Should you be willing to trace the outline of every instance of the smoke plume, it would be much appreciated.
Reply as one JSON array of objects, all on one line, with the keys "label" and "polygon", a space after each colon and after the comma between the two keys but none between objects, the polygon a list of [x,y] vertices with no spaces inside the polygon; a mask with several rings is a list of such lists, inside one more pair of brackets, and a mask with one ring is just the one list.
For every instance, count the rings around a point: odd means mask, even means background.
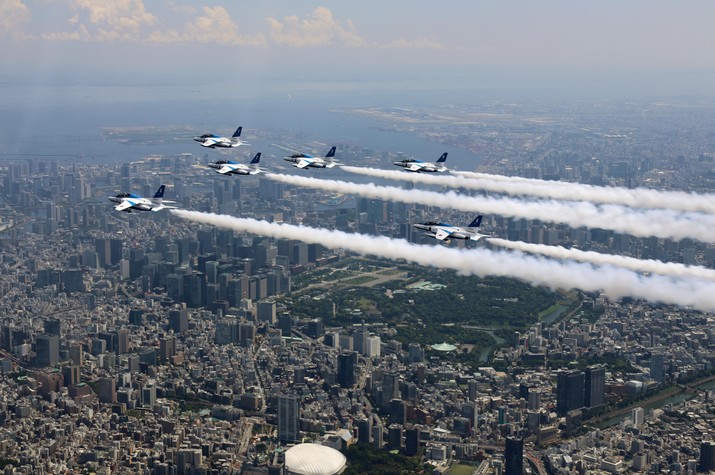
[{"label": "smoke plume", "polygon": [[686,279],[657,275],[644,276],[626,269],[610,266],[602,266],[573,262],[561,262],[539,257],[526,255],[518,251],[496,252],[483,249],[465,250],[436,246],[414,245],[404,240],[347,233],[340,231],[274,223],[250,219],[183,210],[170,210],[175,216],[195,222],[269,237],[298,240],[308,243],[317,243],[332,249],[340,248],[360,254],[403,260],[421,265],[454,270],[463,275],[512,277],[540,286],[556,289],[580,289],[584,291],[602,291],[609,299],[629,296],[654,302],[690,307],[709,312],[715,310],[715,284],[699,279]]},{"label": "smoke plume", "polygon": [[506,240],[498,238],[487,238],[489,243],[501,247],[532,254],[536,254],[559,259],[567,259],[601,265],[611,265],[624,268],[638,272],[644,272],[681,277],[715,280],[715,270],[699,266],[689,266],[678,263],[657,261],[657,260],[640,259],[624,256],[582,250],[572,248],[568,249],[561,246],[553,246]]},{"label": "smoke plume", "polygon": [[425,205],[484,214],[495,214],[515,218],[522,218],[554,223],[563,223],[575,228],[582,227],[606,229],[639,237],[655,237],[676,239],[691,238],[706,242],[715,242],[715,215],[696,213],[682,213],[671,210],[657,209],[644,210],[615,205],[596,205],[586,202],[544,201],[535,201],[489,197],[475,197],[458,194],[452,191],[440,192],[356,183],[333,180],[325,180],[291,175],[267,173],[265,177],[279,182],[329,191],[404,203]]},{"label": "smoke plume", "polygon": [[608,187],[555,181],[551,181],[464,172],[456,172],[452,175],[438,175],[348,166],[341,168],[352,173],[368,176],[455,188],[491,191],[516,196],[533,196],[546,199],[580,201],[596,203],[621,205],[640,208],[657,208],[691,212],[715,213],[715,195],[690,193],[675,191],[660,191],[642,188],[631,189],[620,187]]}]

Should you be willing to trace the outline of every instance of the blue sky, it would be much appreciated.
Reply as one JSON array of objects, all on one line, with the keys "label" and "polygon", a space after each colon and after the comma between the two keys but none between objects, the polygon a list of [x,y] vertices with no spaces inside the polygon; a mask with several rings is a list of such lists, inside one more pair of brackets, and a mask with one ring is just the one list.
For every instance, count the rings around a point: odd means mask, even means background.
[{"label": "blue sky", "polygon": [[399,0],[347,2],[275,1],[229,1],[213,2],[166,0],[0,0],[0,57],[6,73],[28,73],[51,78],[81,72],[91,77],[121,73],[160,80],[163,76],[208,77],[239,77],[258,73],[268,80],[288,74],[299,78],[359,74],[364,81],[404,72],[405,77],[442,72],[455,78],[466,71],[561,71],[578,74],[632,72],[686,73],[715,71],[715,2],[704,0],[676,2],[662,0],[600,1],[572,0],[460,0],[437,2]]}]

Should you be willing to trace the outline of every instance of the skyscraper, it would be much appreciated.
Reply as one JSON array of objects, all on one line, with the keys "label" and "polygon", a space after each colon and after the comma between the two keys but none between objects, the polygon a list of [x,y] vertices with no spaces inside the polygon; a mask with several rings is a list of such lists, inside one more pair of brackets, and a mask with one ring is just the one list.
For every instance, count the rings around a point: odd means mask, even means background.
[{"label": "skyscraper", "polygon": [[340,354],[338,357],[338,371],[337,378],[339,386],[346,388],[354,386],[356,382],[355,375],[355,369],[357,365],[357,353],[353,351]]},{"label": "skyscraper", "polygon": [[111,377],[104,377],[98,379],[98,398],[101,403],[109,403],[111,404],[116,403],[117,399],[116,394],[115,378]]},{"label": "skyscraper", "polygon": [[176,333],[185,333],[188,329],[188,322],[189,318],[188,309],[181,309],[179,310],[169,310],[169,328],[173,330],[175,334]]},{"label": "skyscraper", "polygon": [[125,328],[118,330],[117,335],[118,344],[117,349],[117,354],[124,354],[128,352],[129,348],[129,333],[128,329]]},{"label": "skyscraper", "polygon": [[388,408],[391,400],[399,397],[399,374],[394,372],[393,372],[383,374],[382,391],[381,406],[384,408]]},{"label": "skyscraper", "polygon": [[54,366],[59,362],[59,337],[56,335],[39,335],[36,339],[36,364],[41,367]]},{"label": "skyscraper", "polygon": [[405,455],[409,456],[413,456],[417,454],[419,449],[420,443],[420,428],[417,426],[407,426],[405,429]]},{"label": "skyscraper", "polygon": [[665,354],[661,351],[655,351],[651,354],[650,373],[650,377],[656,381],[661,382],[665,382]]},{"label": "skyscraper", "polygon": [[715,442],[711,441],[703,441],[700,446],[700,456],[698,468],[698,472],[709,472],[715,470]]},{"label": "skyscraper", "polygon": [[572,371],[559,371],[557,378],[557,413],[560,415],[566,415],[569,411],[582,408],[584,406],[585,384],[585,376],[583,372],[578,370]]},{"label": "skyscraper", "polygon": [[504,475],[523,475],[523,439],[516,437],[507,437],[505,448],[505,468]]},{"label": "skyscraper", "polygon": [[369,444],[371,440],[372,418],[368,417],[367,419],[360,419],[357,421],[358,437],[358,443]]},{"label": "skyscraper", "polygon": [[366,355],[367,353],[366,349],[367,345],[367,339],[369,336],[369,331],[362,329],[353,333],[353,349],[362,355]]},{"label": "skyscraper", "polygon": [[70,359],[74,365],[78,366],[82,366],[83,362],[83,348],[81,343],[71,343],[69,349]]},{"label": "skyscraper", "polygon": [[270,324],[275,324],[276,320],[276,301],[259,301],[256,306],[257,312],[257,320],[260,322],[267,322]]},{"label": "skyscraper", "polygon": [[278,396],[278,437],[280,442],[284,443],[288,443],[297,441],[299,436],[299,404],[298,399],[294,396],[286,395]]},{"label": "skyscraper", "polygon": [[604,404],[605,386],[605,368],[601,366],[591,366],[586,369],[585,376],[585,398],[584,405],[589,408],[598,407]]},{"label": "skyscraper", "polygon": [[292,316],[288,313],[281,313],[279,320],[279,327],[282,333],[282,336],[286,337],[290,337],[292,334]]}]

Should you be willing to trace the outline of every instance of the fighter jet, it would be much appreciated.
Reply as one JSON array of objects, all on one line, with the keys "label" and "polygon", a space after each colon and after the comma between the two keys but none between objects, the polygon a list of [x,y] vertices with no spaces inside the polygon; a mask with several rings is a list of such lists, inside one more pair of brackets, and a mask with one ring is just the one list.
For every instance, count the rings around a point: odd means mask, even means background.
[{"label": "fighter jet", "polygon": [[394,165],[402,167],[407,171],[414,172],[444,172],[448,169],[444,166],[448,153],[444,152],[436,163],[426,162],[413,159],[409,159],[393,162]]},{"label": "fighter jet", "polygon": [[176,207],[170,206],[166,206],[165,203],[174,203],[174,201],[164,201],[163,198],[165,187],[165,185],[161,185],[157,191],[151,199],[141,197],[127,192],[121,193],[115,196],[110,196],[109,198],[110,202],[118,203],[114,210],[130,213],[133,211],[159,211],[163,209],[176,209]]},{"label": "fighter jet", "polygon": [[294,163],[293,167],[304,169],[308,167],[321,168],[332,168],[338,163],[333,160],[335,153],[336,147],[332,147],[325,156],[325,158],[317,157],[307,154],[294,154],[289,157],[284,157],[284,160]]},{"label": "fighter jet", "polygon": [[240,164],[230,160],[220,160],[210,164],[208,166],[215,169],[217,173],[228,175],[254,175],[259,173],[262,171],[258,166],[261,155],[259,151],[250,162],[249,165]]},{"label": "fighter jet", "polygon": [[238,147],[242,145],[249,145],[239,139],[242,131],[242,127],[238,127],[231,138],[219,136],[211,133],[207,133],[193,139],[201,144],[201,145],[212,149],[217,147],[222,148],[229,148]]},{"label": "fighter jet", "polygon": [[460,227],[445,223],[431,222],[427,222],[419,224],[413,224],[414,227],[426,231],[428,236],[435,238],[441,241],[449,242],[451,238],[456,239],[472,240],[476,241],[485,236],[477,232],[482,220],[483,216],[479,215],[466,227]]}]

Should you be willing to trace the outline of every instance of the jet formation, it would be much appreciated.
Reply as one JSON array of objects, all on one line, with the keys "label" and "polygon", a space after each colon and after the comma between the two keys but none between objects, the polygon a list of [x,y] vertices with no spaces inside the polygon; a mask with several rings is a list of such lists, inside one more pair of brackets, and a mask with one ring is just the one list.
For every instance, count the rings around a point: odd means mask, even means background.
[{"label": "jet formation", "polygon": [[115,196],[108,197],[111,202],[118,203],[115,207],[115,210],[130,213],[133,211],[152,211],[156,212],[165,209],[177,209],[174,207],[168,206],[164,203],[175,203],[172,201],[164,201],[163,197],[165,189],[165,185],[161,185],[152,198],[144,198],[128,192],[121,193]]},{"label": "jet formation", "polygon": [[248,144],[240,140],[240,136],[242,131],[242,126],[239,126],[230,138],[221,136],[211,133],[207,133],[193,139],[198,142],[203,146],[210,148],[233,148]]},{"label": "jet formation", "polygon": [[301,169],[304,169],[309,167],[318,168],[333,168],[337,163],[334,159],[336,148],[334,145],[325,156],[325,158],[317,157],[307,154],[300,153],[292,155],[288,157],[284,157],[284,160],[294,163],[294,167]]},{"label": "jet formation", "polygon": [[254,175],[262,172],[258,165],[259,165],[261,154],[259,151],[253,158],[248,165],[241,164],[230,160],[220,160],[208,165],[211,168],[215,168],[217,173],[225,175]]},{"label": "jet formation", "polygon": [[[455,226],[450,224],[434,221],[412,224],[415,228],[425,231],[426,235],[448,244],[453,239],[477,241],[485,236],[478,232],[483,216],[479,215],[466,227]],[[116,204],[115,210],[128,212],[137,211],[159,211],[163,209],[177,209],[164,204],[173,202],[163,200],[165,185],[162,185],[152,199],[143,198],[127,192],[108,198]],[[230,160],[222,159],[207,165],[221,175],[256,175],[263,171],[259,166],[261,154],[259,151],[247,165]],[[297,153],[283,159],[292,163],[294,167],[301,169],[314,168],[332,168],[339,164],[335,159],[336,146],[332,146],[324,157],[318,157],[305,153]],[[444,172],[449,170],[444,166],[448,155],[446,151],[434,163],[413,159],[407,159],[394,162],[394,165],[401,167],[406,171],[419,173],[424,172]],[[241,141],[242,126],[239,126],[231,138],[224,137],[211,133],[204,134],[193,139],[205,147],[212,148],[232,148],[247,144]]]},{"label": "jet formation", "polygon": [[445,164],[448,153],[444,152],[435,163],[428,162],[412,159],[406,159],[399,161],[393,162],[394,165],[402,168],[407,171],[414,172],[444,172],[448,170],[444,165]]},{"label": "jet formation", "polygon": [[447,223],[432,222],[418,223],[413,224],[414,227],[425,231],[428,236],[444,242],[450,242],[450,239],[472,240],[477,241],[485,235],[479,233],[478,228],[480,227],[483,216],[479,215],[466,227],[455,226]]}]

